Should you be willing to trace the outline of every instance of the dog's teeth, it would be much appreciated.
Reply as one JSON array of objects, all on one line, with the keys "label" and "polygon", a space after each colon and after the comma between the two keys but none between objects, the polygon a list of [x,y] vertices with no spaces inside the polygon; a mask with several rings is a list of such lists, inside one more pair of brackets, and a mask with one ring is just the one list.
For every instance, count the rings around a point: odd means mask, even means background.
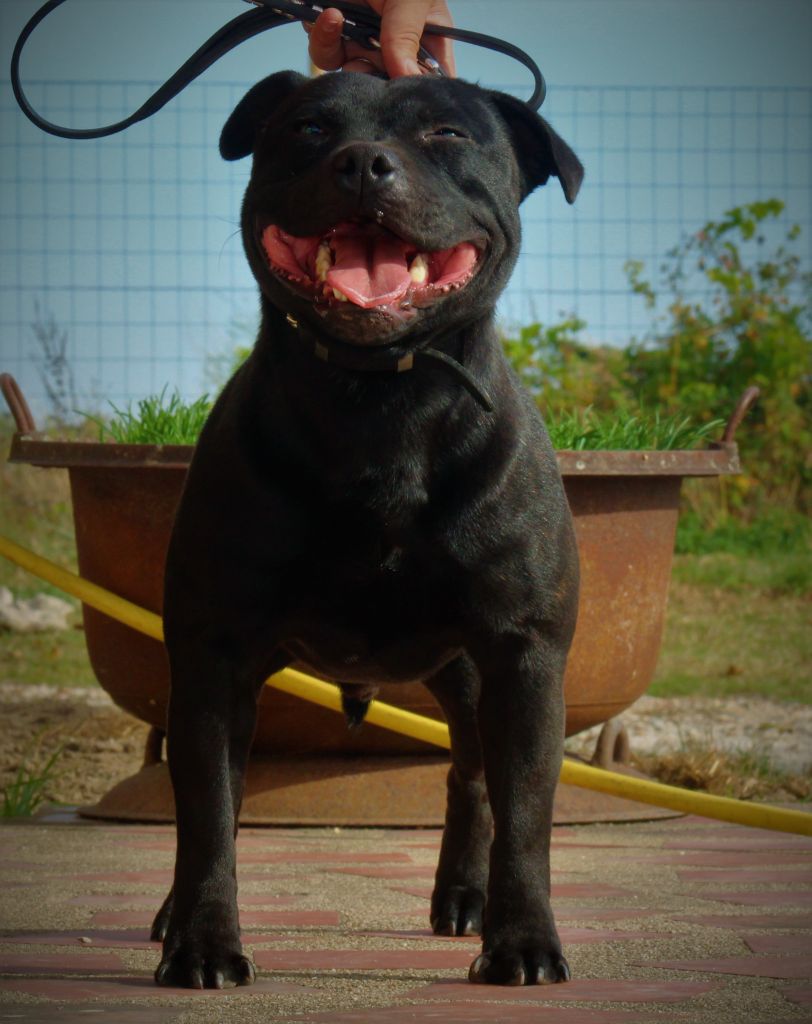
[{"label": "dog's teeth", "polygon": [[428,259],[424,254],[420,253],[414,257],[409,270],[409,274],[412,281],[416,284],[423,284],[427,281],[429,272],[428,263]]},{"label": "dog's teeth", "polygon": [[333,288],[333,294],[336,299],[340,301],[345,302],[349,301],[347,296],[342,293],[339,289]]},{"label": "dog's teeth", "polygon": [[324,282],[332,265],[332,257],[330,248],[328,242],[322,242],[319,247],[316,255],[315,264],[316,275],[319,282]]}]

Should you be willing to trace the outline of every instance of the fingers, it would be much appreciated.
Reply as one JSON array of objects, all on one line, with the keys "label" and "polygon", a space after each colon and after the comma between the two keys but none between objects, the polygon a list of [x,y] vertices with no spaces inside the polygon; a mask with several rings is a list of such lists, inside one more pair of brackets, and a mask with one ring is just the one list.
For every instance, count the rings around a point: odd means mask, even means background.
[{"label": "fingers", "polygon": [[[382,16],[381,37],[381,54],[367,50],[358,44],[342,39],[343,15],[336,8],[327,8],[312,25],[305,23],[309,38],[309,56],[314,65],[324,70],[371,71],[383,68],[392,77],[422,74],[416,59],[426,21],[450,27],[453,23],[445,0],[367,0],[367,5]],[[426,35],[424,42],[426,49],[437,59],[448,74],[455,74],[451,40]]]},{"label": "fingers", "polygon": [[309,55],[312,63],[317,67],[327,71],[341,69],[347,60],[343,39],[341,35],[344,19],[340,11],[334,8],[327,8],[311,26],[308,22],[303,23],[309,36]]},{"label": "fingers", "polygon": [[[417,55],[424,27],[427,21],[448,26],[453,24],[445,0],[369,0],[370,5],[382,15],[381,44],[385,68],[390,77],[421,74],[417,61]],[[450,40],[426,36],[426,47],[450,75],[454,73],[452,52]]]}]

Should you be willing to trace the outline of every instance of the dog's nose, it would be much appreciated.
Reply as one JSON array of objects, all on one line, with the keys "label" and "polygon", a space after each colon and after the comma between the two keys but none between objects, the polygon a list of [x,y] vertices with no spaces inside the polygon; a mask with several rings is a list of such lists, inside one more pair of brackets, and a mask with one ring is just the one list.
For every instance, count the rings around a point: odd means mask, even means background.
[{"label": "dog's nose", "polygon": [[344,147],[333,156],[333,171],[336,182],[343,188],[357,194],[369,190],[375,190],[384,185],[391,184],[397,175],[399,165],[396,155],[385,146],[375,143],[353,143]]}]

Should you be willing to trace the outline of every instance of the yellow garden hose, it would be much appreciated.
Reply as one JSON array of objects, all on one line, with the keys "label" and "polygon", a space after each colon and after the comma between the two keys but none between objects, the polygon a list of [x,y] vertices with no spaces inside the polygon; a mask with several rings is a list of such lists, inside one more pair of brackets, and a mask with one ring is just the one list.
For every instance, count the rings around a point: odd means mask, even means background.
[{"label": "yellow garden hose", "polygon": [[[747,826],[812,836],[812,814],[690,791],[565,760],[560,771],[562,782],[632,800]],[[161,617],[134,604],[28,550],[0,535],[0,554],[24,569],[79,599],[85,604],[138,631],[160,641],[164,640]],[[366,716],[367,722],[448,749],[450,745],[448,729],[445,723],[421,716],[378,701],[372,701]],[[267,684],[280,690],[336,711],[341,711],[341,695],[338,687],[291,669],[287,669],[267,679]]]}]

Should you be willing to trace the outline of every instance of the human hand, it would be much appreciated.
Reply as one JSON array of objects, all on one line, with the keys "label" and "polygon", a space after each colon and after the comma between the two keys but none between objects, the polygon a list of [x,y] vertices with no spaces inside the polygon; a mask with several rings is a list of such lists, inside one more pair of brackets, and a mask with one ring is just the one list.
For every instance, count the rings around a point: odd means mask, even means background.
[{"label": "human hand", "polygon": [[[312,25],[305,24],[309,34],[309,53],[313,64],[324,70],[337,70],[370,72],[382,69],[391,77],[422,74],[417,61],[417,54],[425,24],[429,22],[450,27],[453,23],[446,0],[365,0],[365,4],[381,15],[381,51],[371,51],[357,43],[343,39],[341,35],[344,19],[340,11],[328,7]],[[449,75],[454,75],[455,71],[451,40],[441,37],[427,35],[423,44]]]}]

